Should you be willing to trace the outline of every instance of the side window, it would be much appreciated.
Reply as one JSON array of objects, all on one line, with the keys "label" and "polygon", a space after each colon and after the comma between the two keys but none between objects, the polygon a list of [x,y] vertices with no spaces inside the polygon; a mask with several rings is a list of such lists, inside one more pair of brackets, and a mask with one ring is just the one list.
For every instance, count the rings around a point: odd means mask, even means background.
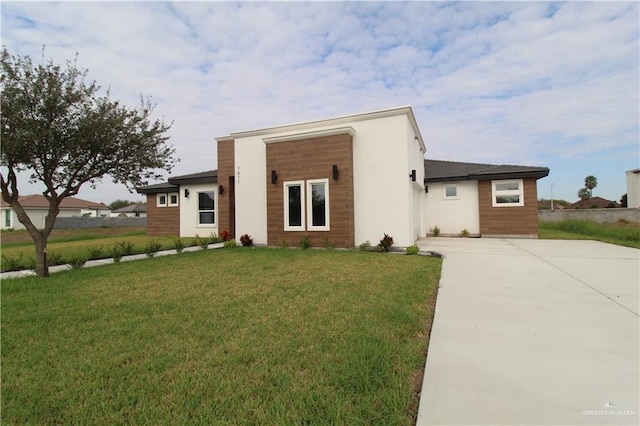
[{"label": "side window", "polygon": [[178,206],[179,201],[179,194],[177,193],[170,193],[168,196],[168,205],[171,206]]},{"label": "side window", "polygon": [[214,192],[198,192],[198,224],[208,224],[212,225],[215,224],[215,209]]},{"label": "side window", "polygon": [[166,207],[167,205],[167,195],[165,194],[157,194],[157,206],[160,207]]},{"label": "side window", "polygon": [[443,199],[459,199],[457,191],[457,185],[453,184],[444,184],[443,187]]}]

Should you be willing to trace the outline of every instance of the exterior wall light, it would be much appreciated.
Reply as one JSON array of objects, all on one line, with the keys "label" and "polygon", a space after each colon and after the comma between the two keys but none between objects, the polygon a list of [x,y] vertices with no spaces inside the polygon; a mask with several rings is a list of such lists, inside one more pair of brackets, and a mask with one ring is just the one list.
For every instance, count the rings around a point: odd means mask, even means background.
[{"label": "exterior wall light", "polygon": [[410,172],[412,173],[408,176],[412,179],[410,180],[414,182],[416,181],[416,170],[414,169]]},{"label": "exterior wall light", "polygon": [[185,188],[184,193],[185,198],[189,198],[189,195],[190,193],[188,189],[186,189]]},{"label": "exterior wall light", "polygon": [[332,174],[333,180],[337,180],[339,175],[338,165],[333,165],[332,168]]},{"label": "exterior wall light", "polygon": [[429,189],[427,185],[425,185],[425,193],[428,193],[429,191]]},{"label": "exterior wall light", "polygon": [[272,184],[276,184],[277,182],[278,176],[275,170],[272,170],[271,173],[271,182]]},{"label": "exterior wall light", "polygon": [[218,188],[220,196],[221,195],[224,193],[224,189],[223,185],[219,185]]}]

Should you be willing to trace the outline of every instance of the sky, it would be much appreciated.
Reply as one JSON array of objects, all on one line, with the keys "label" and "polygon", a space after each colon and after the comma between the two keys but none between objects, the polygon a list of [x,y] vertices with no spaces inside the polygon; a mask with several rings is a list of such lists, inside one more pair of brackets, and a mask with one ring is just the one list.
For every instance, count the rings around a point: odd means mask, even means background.
[{"label": "sky", "polygon": [[[140,96],[149,96],[156,105],[155,116],[174,123],[168,135],[180,161],[165,178],[217,168],[215,137],[235,132],[411,105],[427,147],[426,159],[550,167],[550,176],[538,181],[538,198],[564,199],[573,203],[588,174],[599,179],[592,195],[618,201],[626,191],[625,171],[640,167],[639,2],[153,2],[1,2],[1,43],[12,55],[28,55],[38,64],[43,56],[61,64],[78,54],[77,65],[90,71],[88,77],[130,108],[139,106]],[[85,185],[78,197],[108,204],[118,198],[141,202],[144,198],[105,177],[95,190]],[[22,178],[20,192],[24,194],[43,191]]]}]

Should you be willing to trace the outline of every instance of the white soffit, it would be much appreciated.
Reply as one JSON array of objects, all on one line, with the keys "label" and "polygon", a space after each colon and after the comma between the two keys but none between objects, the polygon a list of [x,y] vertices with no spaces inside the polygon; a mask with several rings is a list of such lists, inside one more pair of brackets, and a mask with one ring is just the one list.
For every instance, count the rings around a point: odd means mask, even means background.
[{"label": "white soffit", "polygon": [[322,130],[298,133],[284,135],[265,138],[263,138],[263,143],[267,144],[292,141],[310,139],[314,138],[331,136],[345,134],[352,136],[356,133],[352,126],[348,126],[346,127],[342,127]]}]

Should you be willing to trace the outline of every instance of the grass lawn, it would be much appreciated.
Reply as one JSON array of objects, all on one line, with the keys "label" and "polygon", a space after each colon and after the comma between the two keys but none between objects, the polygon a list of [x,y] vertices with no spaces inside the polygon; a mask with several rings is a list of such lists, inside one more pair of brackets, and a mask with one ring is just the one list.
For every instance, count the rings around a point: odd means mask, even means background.
[{"label": "grass lawn", "polygon": [[53,274],[49,279],[25,278],[1,281],[2,424],[49,424],[53,423],[106,424],[118,423],[137,424],[411,424],[417,412],[418,394],[434,310],[441,262],[434,258],[353,251],[261,249],[240,248],[197,252]]},{"label": "grass lawn", "polygon": [[621,221],[613,223],[599,223],[591,221],[577,220],[566,220],[557,222],[545,221],[539,221],[539,238],[546,239],[590,240],[595,240],[629,247],[640,248],[640,224],[626,221]]}]

